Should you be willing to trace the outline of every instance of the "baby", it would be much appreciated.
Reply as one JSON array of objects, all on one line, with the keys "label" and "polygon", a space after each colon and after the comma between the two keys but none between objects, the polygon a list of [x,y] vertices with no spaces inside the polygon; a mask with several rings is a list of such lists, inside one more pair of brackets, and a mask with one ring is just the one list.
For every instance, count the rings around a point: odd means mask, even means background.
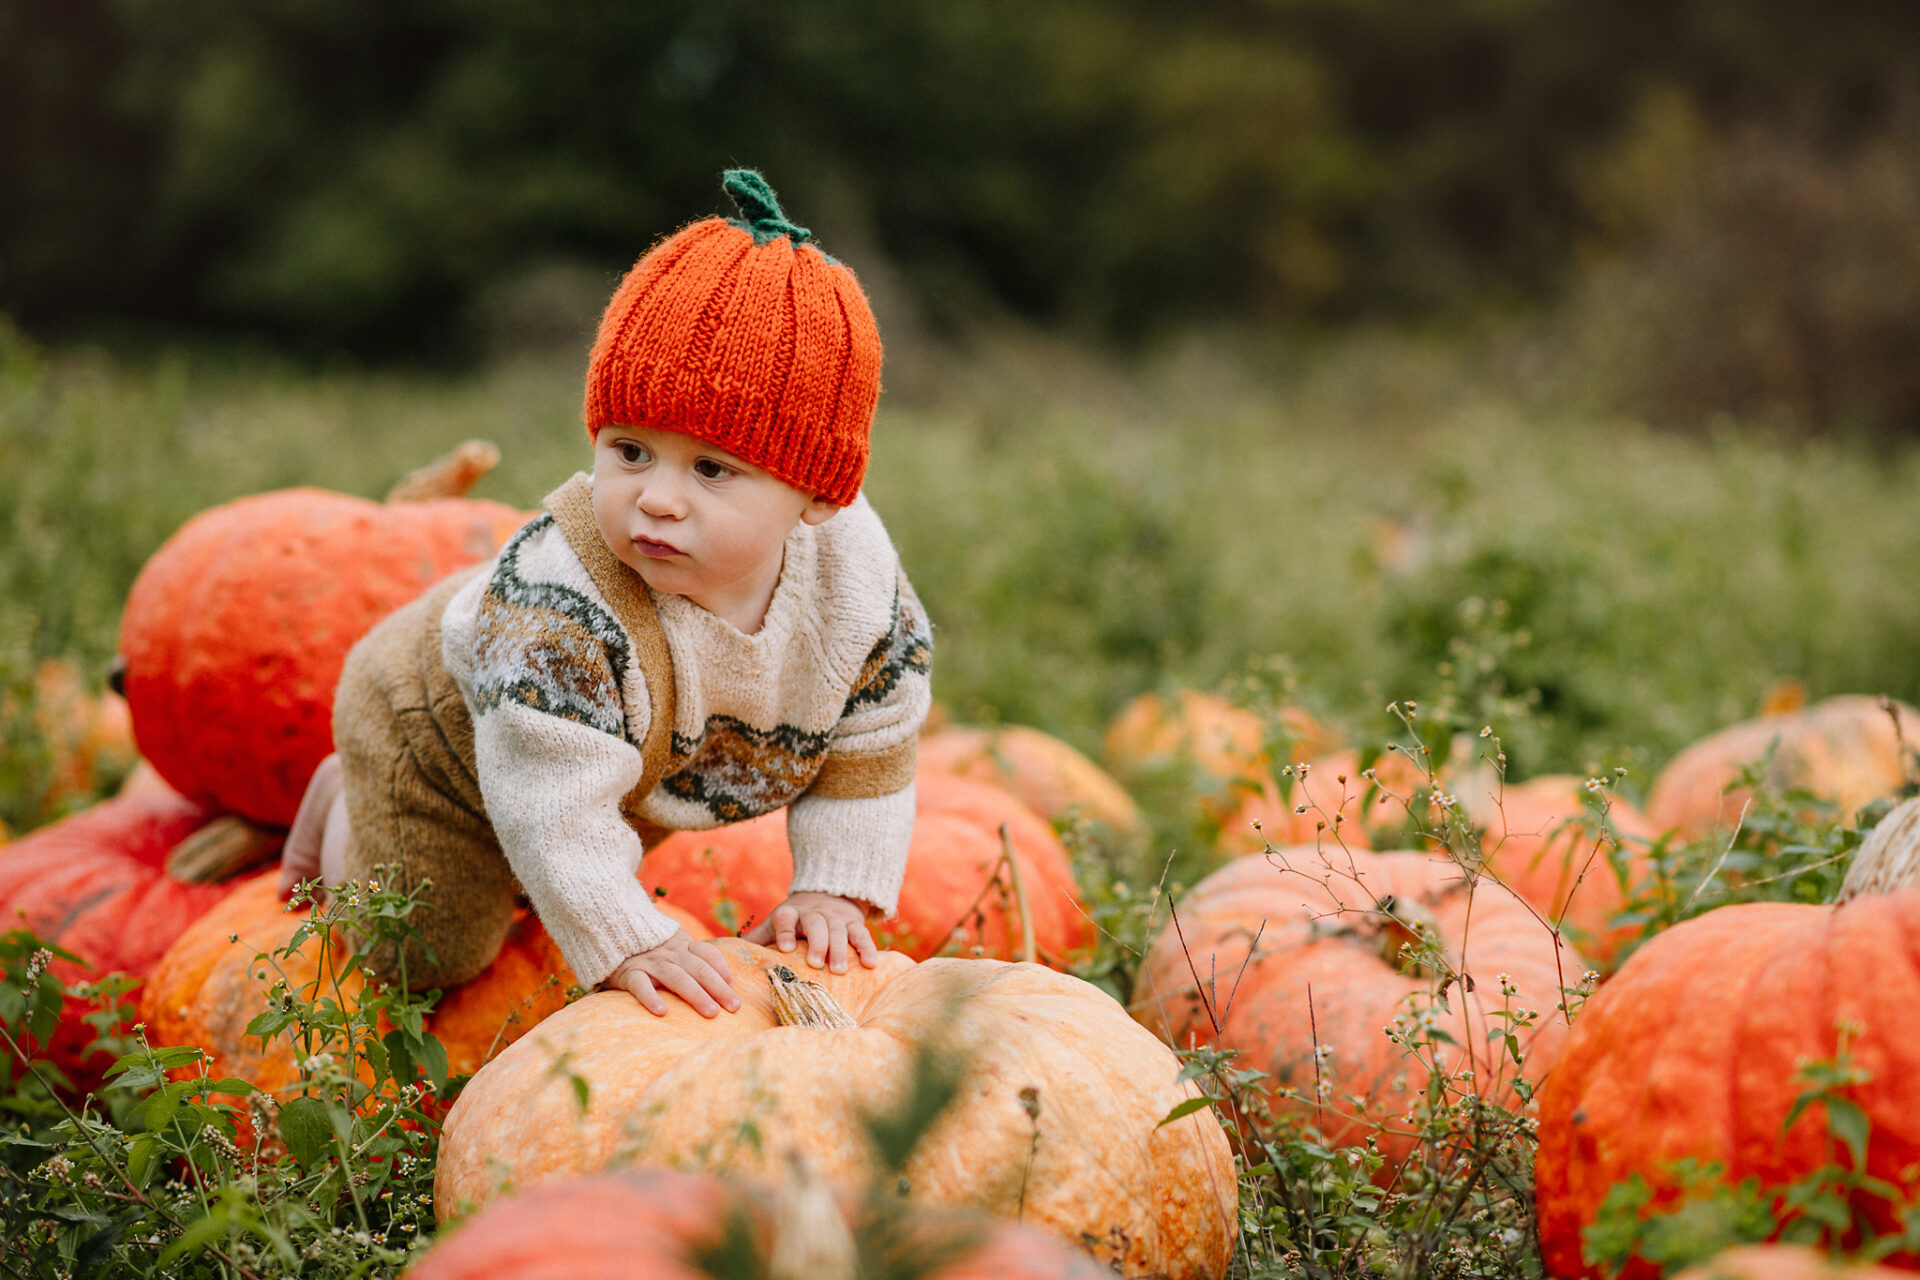
[{"label": "baby", "polygon": [[636,875],[643,851],[669,832],[733,824],[785,806],[795,869],[787,899],[746,935],[844,972],[850,952],[870,967],[878,954],[866,923],[894,911],[913,823],[915,741],[930,704],[930,628],[880,521],[860,494],[882,358],[876,326],[857,280],[785,217],[758,173],[730,169],[722,179],[742,218],[700,220],[653,247],[622,280],[602,319],[587,374],[585,413],[594,469],[561,485],[493,560],[448,579],[377,626],[350,653],[335,698],[335,754],[316,772],[289,837],[281,881],[368,879],[387,866],[403,890],[428,881],[418,944],[369,955],[373,971],[414,988],[451,986],[474,976],[498,954],[522,891],[583,985],[624,988],[657,1015],[670,991],[707,1016],[740,1006],[717,948],[691,938],[654,905]]}]

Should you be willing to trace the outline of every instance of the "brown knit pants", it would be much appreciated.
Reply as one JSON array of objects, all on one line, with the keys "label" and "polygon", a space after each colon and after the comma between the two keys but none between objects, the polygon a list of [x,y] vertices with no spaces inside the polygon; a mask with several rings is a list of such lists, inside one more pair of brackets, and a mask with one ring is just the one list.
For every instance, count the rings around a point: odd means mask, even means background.
[{"label": "brown knit pants", "polygon": [[518,887],[488,819],[473,771],[473,733],[469,710],[441,662],[439,619],[452,595],[472,576],[469,570],[446,580],[377,625],[350,651],[336,695],[333,733],[342,765],[351,832],[344,859],[349,880],[375,880],[403,891],[426,886],[408,922],[419,934],[403,951],[389,943],[371,950],[364,963],[375,976],[415,989],[446,988],[473,978],[496,957],[512,923]]}]

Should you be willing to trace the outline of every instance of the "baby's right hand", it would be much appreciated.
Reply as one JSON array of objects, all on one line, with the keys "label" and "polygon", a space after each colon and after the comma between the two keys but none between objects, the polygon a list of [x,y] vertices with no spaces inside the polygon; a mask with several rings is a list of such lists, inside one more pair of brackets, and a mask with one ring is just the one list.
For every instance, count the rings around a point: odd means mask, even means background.
[{"label": "baby's right hand", "polygon": [[684,930],[678,930],[671,938],[651,949],[626,958],[600,985],[605,989],[624,989],[634,996],[649,1012],[665,1017],[669,1007],[659,989],[673,992],[704,1017],[716,1017],[723,1007],[730,1012],[738,1011],[741,1003],[731,984],[730,972],[722,953],[709,942],[692,940]]}]

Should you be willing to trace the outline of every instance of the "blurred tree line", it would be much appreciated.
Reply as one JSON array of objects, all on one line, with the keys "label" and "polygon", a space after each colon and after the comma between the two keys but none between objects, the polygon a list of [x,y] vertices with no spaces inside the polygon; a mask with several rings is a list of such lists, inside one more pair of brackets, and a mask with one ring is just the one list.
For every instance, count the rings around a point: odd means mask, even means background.
[{"label": "blurred tree line", "polygon": [[1201,317],[1314,322],[1440,316],[1554,296],[1587,243],[1631,230],[1636,215],[1619,190],[1620,147],[1646,133],[1647,104],[1676,98],[1711,137],[1753,127],[1832,157],[1913,129],[1920,86],[1920,8],[1910,0],[1186,0],[823,0],[771,4],[716,0],[0,0],[0,311],[51,333],[108,318],[264,334],[296,346],[376,355],[456,355],[490,291],[547,263],[588,264],[607,283],[654,238],[721,203],[716,174],[728,163],[757,165],[830,249],[883,254],[934,321],[987,304],[1102,336],[1130,338]]}]

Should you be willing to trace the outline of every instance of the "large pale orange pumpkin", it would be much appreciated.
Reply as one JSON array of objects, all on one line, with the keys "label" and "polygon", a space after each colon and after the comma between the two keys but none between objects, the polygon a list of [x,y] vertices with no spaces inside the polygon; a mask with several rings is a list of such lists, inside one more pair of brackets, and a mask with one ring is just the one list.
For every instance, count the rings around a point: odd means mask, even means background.
[{"label": "large pale orange pumpkin", "polygon": [[[1732,904],[1684,922],[1649,940],[1586,1003],[1542,1092],[1536,1178],[1541,1241],[1550,1274],[1568,1277],[1600,1274],[1582,1261],[1582,1236],[1611,1186],[1637,1173],[1652,1186],[1654,1211],[1670,1211],[1683,1197],[1672,1165],[1686,1158],[1720,1165],[1729,1184],[1753,1177],[1764,1188],[1780,1186],[1836,1159],[1823,1106],[1811,1106],[1783,1133],[1783,1123],[1808,1082],[1798,1078],[1804,1063],[1835,1059],[1845,1024],[1847,1055],[1869,1078],[1844,1090],[1871,1125],[1865,1172],[1901,1187],[1909,1205],[1920,1199],[1920,1109],[1914,1105],[1915,1080],[1920,1080],[1920,1038],[1912,1034],[1913,1011],[1920,1006],[1920,888],[1890,894],[1857,898],[1839,907],[1777,903]],[[1863,1195],[1856,1203],[1882,1231],[1895,1229],[1890,1208]],[[1627,1275],[1652,1278],[1655,1268],[1636,1262]]]},{"label": "large pale orange pumpkin", "polygon": [[[0,931],[23,927],[83,958],[84,965],[56,959],[51,971],[65,983],[97,979],[115,971],[145,979],[180,935],[230,893],[234,886],[183,883],[167,876],[163,863],[169,850],[209,822],[209,812],[169,790],[115,797],[36,831],[0,849]],[[112,1058],[87,1053],[96,1033],[83,1019],[92,1004],[69,996],[60,1027],[45,1052],[81,1089],[95,1087]]]},{"label": "large pale orange pumpkin", "polygon": [[1145,821],[1138,807],[1124,789],[1100,767],[1066,743],[1039,730],[1018,724],[988,728],[945,724],[922,735],[917,745],[921,773],[944,772],[997,784],[1014,793],[1051,824],[1081,818],[1093,826],[1096,834],[1123,845],[1144,839]]},{"label": "large pale orange pumpkin", "polygon": [[[664,1169],[641,1168],[556,1180],[501,1198],[441,1236],[428,1254],[405,1273],[406,1280],[696,1280],[714,1275],[701,1256],[720,1245],[732,1223],[744,1224],[764,1260],[799,1254],[836,1258],[831,1237],[822,1245],[789,1239],[815,1225],[784,1210],[784,1190]],[[871,1243],[890,1257],[909,1251],[940,1259],[922,1280],[1112,1280],[1112,1273],[1056,1239],[1006,1219],[914,1211],[878,1227]],[[824,1206],[803,1205],[831,1213],[844,1248],[851,1233],[845,1209],[828,1200]],[[810,1269],[807,1280],[854,1280],[851,1268],[841,1278]],[[840,1258],[856,1263],[851,1250]]]},{"label": "large pale orange pumpkin", "polygon": [[1912,1272],[1870,1263],[1836,1260],[1819,1250],[1806,1246],[1770,1244],[1742,1246],[1725,1250],[1708,1261],[1690,1266],[1674,1274],[1671,1280],[1910,1280]]},{"label": "large pale orange pumpkin", "polygon": [[123,615],[121,637],[125,690],[140,751],[177,790],[198,802],[272,826],[290,825],[312,771],[332,749],[331,718],[334,691],[347,650],[375,623],[443,577],[492,554],[528,516],[499,503],[458,498],[381,503],[317,489],[291,489],[242,498],[194,516],[151,557],[133,584]]},{"label": "large pale orange pumpkin", "polygon": [[[1578,984],[1586,963],[1573,948],[1555,941],[1529,910],[1490,882],[1470,887],[1450,860],[1424,853],[1351,851],[1308,846],[1233,860],[1203,880],[1177,904],[1178,928],[1170,920],[1149,951],[1133,995],[1132,1015],[1175,1047],[1205,1042],[1241,1051],[1237,1065],[1267,1072],[1275,1109],[1316,1117],[1329,1144],[1361,1143],[1381,1124],[1380,1147],[1392,1167],[1413,1149],[1405,1116],[1429,1086],[1429,1070],[1384,1034],[1388,1025],[1417,1023],[1424,1017],[1453,1041],[1432,1049],[1439,1070],[1460,1088],[1513,1106],[1516,1071],[1535,1083],[1551,1069],[1567,1029],[1557,1009],[1563,987]],[[1473,977],[1472,990],[1455,985],[1444,1009],[1431,999],[1435,975],[1401,971],[1399,948],[1421,929],[1436,932],[1452,967]],[[1504,1006],[1539,1010],[1534,1026],[1518,1031],[1525,1067],[1517,1069],[1490,1035],[1510,1027],[1492,1014]],[[1503,999],[1501,973],[1519,993]],[[1316,1066],[1315,1046],[1331,1046]]]},{"label": "large pale orange pumpkin", "polygon": [[[335,978],[349,951],[343,939],[334,937],[331,960],[323,959],[319,939],[309,939],[296,956],[269,964],[254,957],[286,947],[307,913],[287,910],[270,875],[242,886],[183,932],[156,965],[140,996],[140,1012],[152,1043],[196,1045],[213,1055],[209,1071],[216,1076],[241,1076],[269,1093],[284,1095],[300,1081],[295,1047],[284,1037],[265,1042],[244,1033],[249,1022],[267,1008],[269,990],[278,979],[307,1001],[323,995],[353,1003],[364,986],[359,972]],[[492,1054],[565,1005],[568,988],[577,982],[548,934],[531,915],[523,914],[513,925],[498,957],[473,980],[445,992],[425,1027],[445,1046],[451,1074],[473,1073]],[[694,937],[707,936],[701,923],[667,907]]]},{"label": "large pale orange pumpkin", "polygon": [[[1024,945],[1019,903],[1009,874],[998,870],[1002,859],[1001,825],[1008,827],[1038,958],[1059,965],[1093,944],[1092,924],[1081,910],[1069,854],[1047,823],[1007,790],[967,778],[924,771],[917,777],[915,828],[896,915],[878,927],[885,940],[918,959],[949,949],[1010,959]],[[793,876],[784,810],[716,830],[675,833],[645,855],[641,879],[719,933],[733,932],[765,918],[785,897]]]},{"label": "large pale orange pumpkin", "polygon": [[1573,775],[1547,775],[1522,783],[1469,791],[1461,797],[1472,820],[1482,829],[1482,852],[1487,868],[1503,883],[1564,928],[1584,954],[1603,969],[1610,967],[1613,956],[1639,930],[1611,923],[1624,908],[1632,885],[1646,872],[1646,844],[1657,834],[1653,823],[1629,803],[1615,799],[1608,810],[1608,821],[1620,839],[1627,872],[1624,886],[1598,836],[1581,823],[1590,814],[1584,804],[1585,780]]},{"label": "large pale orange pumpkin", "polygon": [[1750,797],[1745,790],[1725,791],[1745,766],[1775,752],[1764,779],[1773,790],[1799,789],[1836,804],[1846,819],[1871,800],[1896,794],[1908,781],[1920,781],[1920,760],[1907,749],[1920,748],[1920,711],[1899,702],[1885,710],[1874,696],[1849,695],[1830,698],[1797,711],[1762,716],[1724,729],[1686,748],[1658,774],[1649,797],[1647,814],[1658,831],[1676,829],[1687,838],[1732,831]]},{"label": "large pale orange pumpkin", "polygon": [[[790,966],[791,957],[735,939],[720,939],[743,1009],[706,1020],[678,1002],[657,1018],[624,993],[593,994],[552,1016],[477,1073],[447,1116],[435,1184],[436,1213],[443,1219],[490,1200],[503,1181],[522,1186],[623,1161],[762,1176],[796,1148],[814,1155],[826,1180],[849,1189],[869,1186],[878,1167],[865,1125],[903,1102],[923,1045],[964,1071],[951,1105],[926,1133],[904,1169],[906,1196],[913,1203],[985,1209],[1066,1236],[1126,1275],[1220,1276],[1232,1255],[1237,1199],[1233,1161],[1218,1122],[1206,1109],[1161,1126],[1170,1109],[1195,1094],[1173,1055],[1092,985],[1037,965],[947,958],[915,963],[899,952],[882,953],[878,967],[839,974]],[[771,989],[781,971],[796,981]]]}]

